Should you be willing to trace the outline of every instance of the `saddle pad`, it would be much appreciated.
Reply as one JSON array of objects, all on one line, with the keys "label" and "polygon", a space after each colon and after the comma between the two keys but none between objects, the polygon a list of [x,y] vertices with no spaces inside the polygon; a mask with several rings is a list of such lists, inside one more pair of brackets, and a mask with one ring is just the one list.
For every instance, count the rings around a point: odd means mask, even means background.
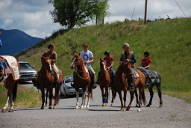
[{"label": "saddle pad", "polygon": [[19,80],[19,76],[20,78],[19,73],[19,68],[16,58],[12,56],[0,56],[4,59],[5,59],[13,72],[13,76],[15,80]]},{"label": "saddle pad", "polygon": [[135,72],[135,78],[138,78],[139,76],[138,72],[136,70]]}]

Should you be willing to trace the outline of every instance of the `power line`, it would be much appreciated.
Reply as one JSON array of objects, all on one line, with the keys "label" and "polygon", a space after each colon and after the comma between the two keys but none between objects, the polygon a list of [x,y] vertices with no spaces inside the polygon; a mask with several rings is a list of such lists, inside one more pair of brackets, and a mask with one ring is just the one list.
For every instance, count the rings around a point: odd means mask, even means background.
[{"label": "power line", "polygon": [[177,6],[184,16],[186,17],[186,15],[181,6],[178,2],[177,0],[174,0]]}]

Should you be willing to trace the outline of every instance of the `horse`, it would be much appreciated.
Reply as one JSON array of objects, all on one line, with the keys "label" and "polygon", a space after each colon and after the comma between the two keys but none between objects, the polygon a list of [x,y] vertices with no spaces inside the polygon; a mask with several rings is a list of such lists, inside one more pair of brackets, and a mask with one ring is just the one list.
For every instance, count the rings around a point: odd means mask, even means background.
[{"label": "horse", "polygon": [[106,66],[104,60],[100,58],[100,70],[98,76],[98,83],[100,86],[102,97],[102,106],[107,106],[108,101],[109,89],[111,82],[110,74],[108,70],[107,71]]},{"label": "horse", "polygon": [[[126,101],[127,91],[129,90],[128,81],[126,74],[124,72],[125,68],[123,67],[125,66],[122,62],[117,69],[116,74],[114,79],[114,83],[112,87],[111,86],[112,90],[112,96],[111,107],[113,103],[116,96],[116,93],[118,93],[120,99],[121,105],[121,111],[126,111],[127,107],[126,106]],[[136,102],[138,105],[139,101],[137,91],[135,90]],[[122,91],[124,94],[123,99],[122,96]],[[138,106],[137,104],[136,106]]]},{"label": "horse", "polygon": [[[3,82],[4,84],[4,86],[7,90],[7,100],[5,105],[2,110],[2,112],[8,112],[6,111],[13,112],[15,111],[15,107],[14,103],[16,99],[17,93],[18,80],[15,80],[14,76],[13,75],[13,70],[11,73],[7,74],[7,76],[5,79],[5,75],[3,71],[4,70],[3,67],[0,67],[0,83]],[[4,59],[0,58],[0,62],[1,61]],[[14,59],[16,60],[15,57]],[[17,63],[18,65],[18,62]]]},{"label": "horse", "polygon": [[[73,76],[74,80],[73,88],[74,87],[76,91],[76,109],[85,109],[83,108],[88,109],[89,107],[90,102],[90,98],[94,97],[93,96],[92,91],[93,89],[91,85],[91,78],[88,70],[86,66],[83,61],[82,56],[81,58],[80,54],[74,54],[74,58],[71,66],[73,67],[71,68],[74,68]],[[79,105],[79,88],[82,88],[83,91],[82,96],[82,102],[80,107]],[[87,99],[87,103],[86,101]]]},{"label": "horse", "polygon": [[[132,82],[134,83],[135,89],[130,89],[130,101],[129,105],[128,105],[126,110],[129,111],[131,107],[132,102],[134,98],[134,92],[135,94],[138,88],[139,91],[139,98],[138,107],[140,108],[142,104],[142,101],[145,106],[146,102],[146,99],[144,89],[146,81],[146,77],[143,72],[142,72],[138,69],[137,68],[133,70],[135,70],[135,71],[138,75],[139,76],[135,78]],[[124,64],[123,68],[125,75],[126,76],[128,80],[130,80],[131,70],[132,65],[128,59],[127,60],[126,62],[123,62],[123,66]],[[137,95],[136,93],[135,95]]]},{"label": "horse", "polygon": [[[42,66],[37,76],[38,86],[37,88],[40,89],[42,96],[41,94],[42,102],[41,109],[44,109],[44,104],[47,103],[47,100],[46,101],[45,98],[47,99],[47,95],[48,97],[49,95],[49,109],[54,109],[57,104],[59,103],[59,99],[60,87],[62,84],[64,80],[64,74],[62,72],[59,74],[59,78],[60,79],[56,80],[56,77],[54,73],[51,72],[53,72],[51,64],[51,59],[48,58],[50,57],[42,57],[41,60]],[[55,87],[55,94],[53,98],[53,90]],[[54,103],[52,107],[52,100],[54,97]]]},{"label": "horse", "polygon": [[[147,70],[147,72],[150,72],[148,73],[153,74],[151,78],[151,82],[150,82],[148,87],[147,87],[149,91],[150,95],[150,99],[148,105],[147,103],[146,107],[150,107],[152,104],[153,95],[154,95],[153,87],[156,86],[158,94],[159,100],[159,107],[162,107],[163,103],[162,98],[161,83],[161,77],[159,73],[155,71],[151,70]],[[147,73],[144,71],[147,69],[139,68],[143,73]]]}]

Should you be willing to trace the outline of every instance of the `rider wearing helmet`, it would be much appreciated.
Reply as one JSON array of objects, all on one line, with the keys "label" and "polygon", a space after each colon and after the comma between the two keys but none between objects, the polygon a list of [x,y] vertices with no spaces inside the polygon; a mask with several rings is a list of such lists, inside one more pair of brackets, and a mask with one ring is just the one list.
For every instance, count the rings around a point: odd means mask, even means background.
[{"label": "rider wearing helmet", "polygon": [[124,52],[121,56],[120,60],[120,64],[121,63],[128,61],[129,61],[131,65],[130,72],[130,76],[128,80],[128,85],[130,86],[130,90],[134,90],[135,88],[134,82],[133,82],[135,79],[135,71],[134,66],[135,68],[136,59],[134,53],[130,48],[130,45],[128,43],[124,43],[122,47]]}]

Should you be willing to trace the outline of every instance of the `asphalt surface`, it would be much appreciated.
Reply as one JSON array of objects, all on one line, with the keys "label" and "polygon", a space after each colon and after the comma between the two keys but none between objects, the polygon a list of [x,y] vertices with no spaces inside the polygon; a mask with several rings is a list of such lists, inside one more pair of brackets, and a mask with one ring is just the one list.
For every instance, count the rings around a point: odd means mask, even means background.
[{"label": "asphalt surface", "polygon": [[[17,108],[17,111],[8,113],[0,113],[0,128],[191,128],[191,104],[188,104],[183,101],[179,99],[164,95],[163,94],[163,98],[164,104],[162,108],[158,108],[158,95],[155,94],[153,101],[153,105],[149,108],[143,107],[139,113],[134,106],[130,111],[124,112],[120,111],[120,105],[118,97],[117,97],[113,107],[107,106],[109,107],[101,107],[101,102],[100,91],[98,87],[94,92],[94,96],[89,110],[75,110],[75,106],[76,100],[75,98],[61,99],[59,104],[56,109],[52,110],[45,108],[45,110],[40,110],[40,107],[34,108]],[[147,102],[148,100],[148,92],[147,94]],[[129,101],[129,94],[128,99],[127,104]]]}]

